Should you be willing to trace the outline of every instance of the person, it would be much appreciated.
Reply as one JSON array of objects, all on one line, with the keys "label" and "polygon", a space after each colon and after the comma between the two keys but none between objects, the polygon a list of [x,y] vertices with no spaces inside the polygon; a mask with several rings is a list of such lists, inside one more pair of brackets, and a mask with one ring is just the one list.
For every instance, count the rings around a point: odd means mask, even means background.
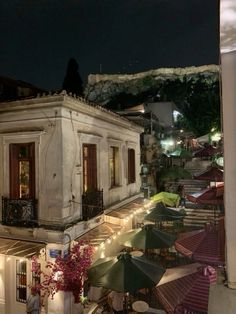
[{"label": "person", "polygon": [[123,314],[124,310],[124,293],[115,291],[111,291],[108,296],[108,300],[111,305],[114,314]]},{"label": "person", "polygon": [[36,287],[31,287],[31,292],[27,299],[26,308],[26,313],[29,314],[39,314],[40,312],[40,297],[38,293],[38,291]]},{"label": "person", "polygon": [[186,207],[185,191],[184,185],[180,184],[178,187],[178,190],[177,190],[180,197],[180,207]]}]

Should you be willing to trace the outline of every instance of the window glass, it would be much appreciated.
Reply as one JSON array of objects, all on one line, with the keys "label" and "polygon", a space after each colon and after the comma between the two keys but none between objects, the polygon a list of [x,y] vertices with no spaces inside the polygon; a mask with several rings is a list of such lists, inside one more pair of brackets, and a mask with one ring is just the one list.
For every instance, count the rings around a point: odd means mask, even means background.
[{"label": "window glass", "polygon": [[111,187],[118,186],[119,184],[119,148],[117,147],[111,146],[110,148],[109,155],[109,159],[110,177],[110,183]]},{"label": "window glass", "polygon": [[27,295],[27,282],[26,265],[26,261],[17,260],[16,263],[16,301],[23,303],[26,303]]}]

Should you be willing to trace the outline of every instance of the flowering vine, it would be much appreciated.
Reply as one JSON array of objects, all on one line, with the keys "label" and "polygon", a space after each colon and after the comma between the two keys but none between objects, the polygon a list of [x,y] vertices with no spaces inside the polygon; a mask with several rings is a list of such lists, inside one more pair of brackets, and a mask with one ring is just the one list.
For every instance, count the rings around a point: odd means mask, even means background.
[{"label": "flowering vine", "polygon": [[87,278],[87,270],[90,266],[92,262],[93,247],[84,241],[80,241],[69,251],[68,255],[64,257],[58,256],[54,262],[46,262],[46,268],[47,272],[40,269],[40,264],[36,256],[32,256],[32,272],[36,275],[41,277],[41,282],[38,286],[38,288],[41,292],[41,297],[49,296],[53,299],[54,295],[59,291],[71,291],[74,297],[75,303],[80,303],[84,282]]}]

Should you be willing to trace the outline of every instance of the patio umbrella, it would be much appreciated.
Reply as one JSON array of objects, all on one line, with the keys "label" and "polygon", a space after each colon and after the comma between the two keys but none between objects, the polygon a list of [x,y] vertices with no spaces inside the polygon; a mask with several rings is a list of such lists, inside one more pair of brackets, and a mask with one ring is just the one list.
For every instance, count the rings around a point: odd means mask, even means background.
[{"label": "patio umbrella", "polygon": [[126,252],[121,252],[118,256],[114,256],[100,259],[95,262],[88,270],[88,278],[91,284],[94,286],[102,287],[124,293],[128,292],[133,293],[142,288],[150,288],[154,286],[158,283],[165,271],[166,270],[157,264],[150,261],[143,256],[139,257],[132,256]]},{"label": "patio umbrella", "polygon": [[225,261],[225,256],[224,252],[225,244],[225,238],[223,224],[220,224],[217,230],[216,226],[211,225],[206,227],[205,229],[185,233],[180,235],[179,239],[175,243],[175,249],[183,255],[188,257],[194,261],[201,262],[207,264],[216,266],[220,265],[224,265]]},{"label": "patio umbrella", "polygon": [[195,313],[202,314],[208,312],[208,306],[209,292],[210,284],[216,283],[216,270],[210,266],[202,266],[196,263],[194,264],[186,265],[168,269],[158,284],[156,288],[156,294],[158,299],[163,306],[167,313],[183,314],[184,313]]},{"label": "patio umbrella", "polygon": [[173,206],[177,207],[179,204],[180,198],[178,194],[166,192],[161,192],[156,194],[151,197],[151,200],[155,202],[161,202],[166,205],[169,206]]},{"label": "patio umbrella", "polygon": [[177,149],[171,153],[170,154],[171,157],[177,157],[183,159],[190,159],[192,158],[192,154],[191,152],[187,150],[182,148],[179,148]]},{"label": "patio umbrella", "polygon": [[193,154],[195,158],[196,157],[211,157],[215,155],[219,150],[218,149],[213,147],[214,146],[208,145],[210,146],[207,146],[199,150]]},{"label": "patio umbrella", "polygon": [[119,243],[125,246],[138,248],[143,250],[159,248],[167,248],[171,247],[174,243],[176,239],[176,236],[163,231],[159,230],[153,225],[149,224],[145,225],[141,228],[135,229],[127,232],[122,235],[119,240]]},{"label": "patio umbrella", "polygon": [[222,183],[221,185],[215,186],[205,189],[201,190],[201,191],[190,194],[187,194],[186,197],[188,200],[194,203],[202,204],[217,205],[223,205],[224,201],[223,198],[224,190],[224,186]]},{"label": "patio umbrella", "polygon": [[144,216],[144,220],[155,221],[155,222],[170,221],[175,221],[183,219],[184,215],[176,210],[166,207],[160,202],[161,203],[157,203],[155,208],[148,214]]},{"label": "patio umbrella", "polygon": [[211,167],[211,168],[207,170],[196,176],[194,176],[195,179],[200,180],[205,180],[219,182],[223,182],[224,180],[223,175],[223,171],[221,170],[217,167]]}]

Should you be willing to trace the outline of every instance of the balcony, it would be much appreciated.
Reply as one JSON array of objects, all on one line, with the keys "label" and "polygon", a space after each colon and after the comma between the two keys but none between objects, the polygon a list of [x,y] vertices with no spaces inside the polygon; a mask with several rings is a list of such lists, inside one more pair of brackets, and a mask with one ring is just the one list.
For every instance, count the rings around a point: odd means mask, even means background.
[{"label": "balcony", "polygon": [[35,227],[38,225],[37,220],[37,200],[35,199],[11,199],[4,197],[3,196],[2,201],[2,224],[4,225],[22,227]]},{"label": "balcony", "polygon": [[103,213],[103,190],[92,190],[94,191],[86,192],[82,195],[82,216],[83,220],[88,220],[94,217]]}]

